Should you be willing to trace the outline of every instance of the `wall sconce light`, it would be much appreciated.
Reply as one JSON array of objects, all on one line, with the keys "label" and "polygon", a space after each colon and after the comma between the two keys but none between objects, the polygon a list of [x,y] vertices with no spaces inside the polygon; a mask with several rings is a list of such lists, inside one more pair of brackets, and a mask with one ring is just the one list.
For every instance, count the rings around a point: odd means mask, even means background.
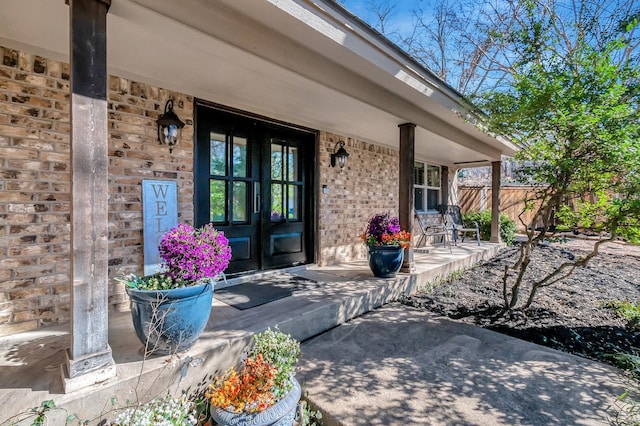
[{"label": "wall sconce light", "polygon": [[173,111],[173,100],[169,99],[166,103],[164,113],[157,119],[158,131],[158,139],[160,144],[169,146],[169,152],[172,153],[173,148],[181,142],[181,131],[185,124],[179,118]]},{"label": "wall sconce light", "polygon": [[336,143],[334,149],[334,153],[330,155],[331,163],[331,167],[336,167],[336,159],[337,163],[341,169],[345,166],[349,153],[344,149],[345,143],[344,141],[340,141]]}]

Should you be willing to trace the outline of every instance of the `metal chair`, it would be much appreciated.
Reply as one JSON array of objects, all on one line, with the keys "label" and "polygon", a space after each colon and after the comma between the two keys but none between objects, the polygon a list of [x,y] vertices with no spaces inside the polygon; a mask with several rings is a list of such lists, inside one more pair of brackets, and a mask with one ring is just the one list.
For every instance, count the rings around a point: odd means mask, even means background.
[{"label": "metal chair", "polygon": [[461,214],[460,207],[456,205],[442,205],[441,209],[445,222],[451,227],[454,245],[457,245],[458,235],[459,233],[461,236],[461,240],[463,243],[467,233],[468,234],[475,234],[476,240],[479,247],[480,245],[480,232],[478,223],[474,221],[472,226],[467,226],[463,223]]},{"label": "metal chair", "polygon": [[416,245],[416,249],[420,248],[422,244],[427,242],[428,238],[433,237],[442,237],[443,248],[449,245],[450,252],[451,250],[450,233],[446,223],[440,224],[431,224],[427,223],[425,215],[416,214],[416,218],[420,227],[421,232],[420,237]]}]

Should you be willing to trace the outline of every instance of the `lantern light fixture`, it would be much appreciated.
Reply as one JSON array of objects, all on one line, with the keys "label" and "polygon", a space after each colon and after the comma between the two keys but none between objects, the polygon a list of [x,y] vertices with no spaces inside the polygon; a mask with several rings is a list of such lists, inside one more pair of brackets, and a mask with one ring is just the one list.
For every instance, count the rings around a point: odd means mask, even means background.
[{"label": "lantern light fixture", "polygon": [[331,163],[331,167],[335,167],[337,163],[341,169],[345,166],[349,153],[345,150],[344,145],[345,147],[345,142],[341,140],[337,142],[334,148],[334,153],[330,155]]},{"label": "lantern light fixture", "polygon": [[158,139],[160,144],[169,146],[169,152],[172,153],[173,148],[181,142],[181,130],[185,125],[173,111],[174,104],[172,99],[169,99],[166,103],[164,113],[157,119],[158,131]]}]

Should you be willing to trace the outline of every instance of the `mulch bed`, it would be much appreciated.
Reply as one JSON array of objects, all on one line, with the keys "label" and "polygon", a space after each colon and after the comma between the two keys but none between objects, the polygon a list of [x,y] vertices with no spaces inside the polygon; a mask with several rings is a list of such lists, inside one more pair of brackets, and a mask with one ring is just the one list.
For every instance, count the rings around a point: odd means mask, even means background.
[{"label": "mulch bed", "polygon": [[[503,249],[496,257],[465,272],[451,281],[439,284],[433,289],[402,299],[403,303],[458,320],[478,325],[492,330],[583,357],[616,365],[611,354],[622,353],[640,354],[640,332],[605,304],[614,301],[629,301],[635,303],[640,302],[640,247],[614,243],[601,247],[601,253],[584,268],[579,268],[568,278],[551,286],[540,289],[530,310],[505,312],[502,297],[502,276],[504,265],[513,263],[517,256],[518,246]],[[537,249],[530,267],[530,277],[539,276],[545,271],[550,271],[562,262],[589,253],[594,241],[584,240],[572,240],[568,242],[546,244]],[[525,285],[521,292],[520,305],[524,304],[529,292],[529,287]]]}]

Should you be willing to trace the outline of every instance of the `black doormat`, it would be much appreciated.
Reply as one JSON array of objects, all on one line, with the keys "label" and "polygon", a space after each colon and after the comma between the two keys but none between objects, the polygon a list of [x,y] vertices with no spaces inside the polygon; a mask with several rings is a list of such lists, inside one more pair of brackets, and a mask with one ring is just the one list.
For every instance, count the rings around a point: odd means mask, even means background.
[{"label": "black doormat", "polygon": [[315,283],[315,281],[288,274],[277,274],[261,278],[254,281],[228,287],[214,291],[214,297],[222,302],[240,310],[245,310],[290,296],[305,285]]}]

